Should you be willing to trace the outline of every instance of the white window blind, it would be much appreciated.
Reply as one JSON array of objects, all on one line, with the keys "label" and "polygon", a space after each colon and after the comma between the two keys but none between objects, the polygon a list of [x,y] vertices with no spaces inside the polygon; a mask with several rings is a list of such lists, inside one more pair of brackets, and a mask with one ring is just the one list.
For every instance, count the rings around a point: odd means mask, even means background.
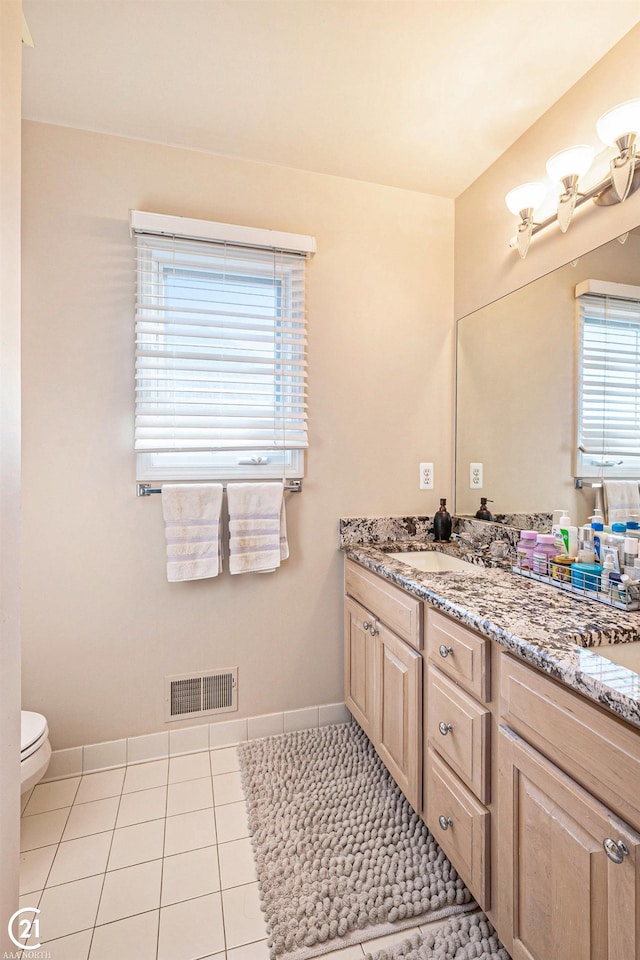
[{"label": "white window blind", "polygon": [[[640,300],[604,293],[578,294],[579,345],[578,382],[578,451],[577,476],[635,477],[640,475]],[[606,285],[615,290],[616,284]],[[624,287],[625,292],[634,288]]]},{"label": "white window blind", "polygon": [[[136,409],[135,448],[138,455],[138,479],[227,479],[246,476],[303,476],[303,451],[307,446],[306,329],[305,306],[305,254],[244,243],[140,232],[136,236],[137,260],[136,337]],[[208,228],[227,225],[207,224]]]}]

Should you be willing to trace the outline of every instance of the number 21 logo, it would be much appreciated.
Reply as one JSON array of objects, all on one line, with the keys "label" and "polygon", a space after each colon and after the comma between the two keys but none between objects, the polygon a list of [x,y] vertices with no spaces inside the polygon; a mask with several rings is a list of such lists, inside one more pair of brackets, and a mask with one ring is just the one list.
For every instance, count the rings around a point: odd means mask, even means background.
[{"label": "number 21 logo", "polygon": [[[12,915],[8,923],[8,933],[13,943],[20,948],[24,948],[32,934],[39,940],[40,934],[39,919],[37,915],[41,912],[39,909],[27,907],[18,910]],[[36,914],[33,918],[24,917],[19,920],[20,915],[25,913],[30,914]],[[30,949],[35,949],[41,946],[40,942],[29,945]],[[17,934],[17,939],[14,933],[14,929],[17,920],[17,928],[22,932]]]}]

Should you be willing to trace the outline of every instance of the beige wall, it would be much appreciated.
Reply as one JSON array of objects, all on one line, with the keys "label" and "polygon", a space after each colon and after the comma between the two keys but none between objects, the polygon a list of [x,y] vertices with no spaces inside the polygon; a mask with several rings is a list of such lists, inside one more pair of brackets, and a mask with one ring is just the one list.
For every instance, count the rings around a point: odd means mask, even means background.
[{"label": "beige wall", "polygon": [[497,161],[457,199],[455,237],[455,317],[462,317],[559,266],[568,262],[640,224],[640,190],[623,204],[607,208],[599,208],[590,203],[578,211],[566,235],[553,227],[534,239],[526,260],[522,261],[516,251],[509,249],[509,240],[515,233],[516,220],[506,207],[504,197],[510,188],[527,181],[545,179],[545,161],[555,152],[574,143],[598,143],[594,126],[599,116],[611,107],[636,95],[637,90],[630,78],[635,77],[640,50],[640,29],[639,25],[631,31]]},{"label": "beige wall", "polygon": [[[24,124],[23,210],[24,329],[23,382],[24,585],[23,640],[25,705],[47,714],[55,749],[163,729],[163,676],[239,664],[239,717],[342,699],[342,558],[337,549],[337,520],[342,516],[430,513],[451,489],[451,341],[453,273],[453,202],[412,192],[35,123]],[[310,448],[303,494],[287,497],[291,557],[275,575],[229,577],[184,584],[166,583],[160,497],[136,499],[132,442],[134,261],[127,221],[129,207],[316,235],[318,252],[308,271]],[[435,462],[436,490],[418,491],[419,461]]]},{"label": "beige wall", "polygon": [[20,543],[20,148],[21,72],[21,3],[16,0],[4,0],[0,5],[0,387],[0,862],[0,952],[15,950],[8,937],[7,922],[18,905],[18,831],[20,776],[20,571],[19,567]]}]

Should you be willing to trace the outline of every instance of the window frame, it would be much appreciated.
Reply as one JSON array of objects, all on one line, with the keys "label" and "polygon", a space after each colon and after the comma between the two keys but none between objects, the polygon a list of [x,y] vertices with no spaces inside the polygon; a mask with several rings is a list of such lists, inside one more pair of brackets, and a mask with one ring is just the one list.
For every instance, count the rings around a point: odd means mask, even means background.
[{"label": "window frame", "polygon": [[[305,461],[304,448],[276,448],[266,450],[191,450],[164,452],[136,450],[136,480],[141,482],[193,480],[298,479],[304,476]],[[180,240],[207,240],[217,244],[231,243],[246,250],[250,258],[251,251],[291,253],[309,257],[315,252],[315,238],[223,224],[131,211],[131,234],[144,234],[151,242],[154,236],[179,244]],[[274,350],[272,366],[274,373],[274,411],[278,412],[278,397],[288,397],[282,390],[286,370],[276,375],[279,361],[286,358],[286,353],[276,353],[285,347],[275,334],[279,323],[285,309],[292,299],[291,287],[288,294],[281,285],[294,275],[294,268],[281,265],[278,275],[277,305],[274,311]],[[274,269],[263,268],[256,257],[256,274],[248,278],[253,284],[273,283],[276,276]],[[153,251],[152,260],[157,279],[166,280],[169,263],[160,251]],[[177,269],[194,275],[203,274],[215,276],[215,272],[204,267],[181,267]],[[291,347],[291,354],[298,361],[305,356],[303,346]],[[277,238],[283,246],[271,246]],[[240,279],[247,280],[247,273],[243,273]]]}]

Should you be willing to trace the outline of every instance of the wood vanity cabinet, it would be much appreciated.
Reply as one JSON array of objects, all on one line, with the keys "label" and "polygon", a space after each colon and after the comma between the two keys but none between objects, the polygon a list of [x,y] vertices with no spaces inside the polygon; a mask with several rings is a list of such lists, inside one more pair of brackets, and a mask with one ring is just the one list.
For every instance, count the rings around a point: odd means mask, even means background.
[{"label": "wood vanity cabinet", "polygon": [[513,960],[640,960],[640,731],[484,637],[353,562],[347,561],[345,611],[345,700],[397,782],[495,926]]},{"label": "wood vanity cabinet", "polygon": [[[640,819],[638,813],[640,777],[639,735],[616,719],[522,663],[503,654],[501,673],[502,699],[498,749],[499,765],[499,817],[498,870],[500,895],[499,934],[514,960],[640,960]],[[504,724],[504,720],[518,728],[518,733]]]},{"label": "wood vanity cabinet", "polygon": [[347,559],[345,576],[344,655],[345,704],[371,740],[380,757],[415,810],[420,811],[422,806],[422,657],[422,602]]},{"label": "wood vanity cabinet", "polygon": [[490,707],[490,642],[435,610],[428,609],[426,635],[427,658],[424,679],[424,739],[425,745],[423,799],[423,819],[483,909],[488,910],[491,904],[491,815],[489,805],[491,798],[491,733],[492,715]]}]

